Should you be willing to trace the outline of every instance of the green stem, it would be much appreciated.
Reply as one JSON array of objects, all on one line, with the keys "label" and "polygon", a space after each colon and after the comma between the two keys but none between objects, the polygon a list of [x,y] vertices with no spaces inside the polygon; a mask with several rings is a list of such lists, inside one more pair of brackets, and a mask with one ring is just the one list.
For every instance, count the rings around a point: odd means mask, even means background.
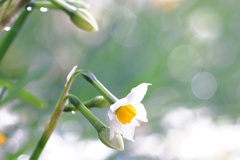
[{"label": "green stem", "polygon": [[[34,7],[38,8],[43,7],[55,9],[59,9],[60,8],[55,5],[50,1],[35,1],[31,3]],[[74,6],[78,8],[87,8],[89,7],[87,3],[83,1],[66,1],[67,3]]]},{"label": "green stem", "polygon": [[106,89],[100,81],[98,81],[98,80],[95,76],[94,74],[89,71],[81,70],[79,70],[79,71],[85,79],[95,87],[103,96],[107,101],[110,101],[108,102],[112,104],[114,103],[118,100],[111,92]]},{"label": "green stem", "polygon": [[109,147],[117,150],[122,151],[124,148],[123,140],[121,135],[117,133],[114,133],[114,137],[112,139],[108,138],[110,137],[110,128],[103,123],[89,111],[86,107],[76,96],[72,95],[69,94],[69,95],[65,97],[68,98],[71,104],[73,104],[88,120],[94,127],[97,130],[99,138],[100,139],[102,143]]},{"label": "green stem", "polygon": [[13,41],[17,35],[23,24],[30,12],[25,8],[22,12],[18,18],[14,23],[11,29],[9,30],[11,31],[6,32],[6,33],[2,39],[1,38],[0,45],[0,62],[1,62],[7,51]]},{"label": "green stem", "polygon": [[87,107],[75,96],[70,94],[68,95],[67,96],[68,100],[69,98],[70,103],[74,105],[77,109],[78,110],[83,114],[94,127],[98,132],[102,130],[102,129],[108,127],[102,122],[87,109]]},{"label": "green stem", "polygon": [[109,103],[113,104],[114,103],[118,100],[115,96],[102,85],[102,83],[99,83],[101,82],[97,80],[93,82],[93,86],[106,98],[109,102]]},{"label": "green stem", "polygon": [[76,12],[77,8],[74,6],[73,6],[62,0],[50,0],[54,5],[58,7],[58,8],[63,10],[70,15],[72,15]]},{"label": "green stem", "polygon": [[32,2],[33,6],[37,8],[43,7],[56,9],[59,7],[57,7],[52,3],[49,1],[36,1]]},{"label": "green stem", "polygon": [[65,88],[64,88],[60,97],[50,118],[48,122],[45,127],[44,131],[37,145],[30,158],[30,160],[37,160],[42,152],[47,142],[56,126],[61,114],[63,110],[64,105],[66,100],[66,98],[65,98],[68,93],[69,89],[70,89],[71,85],[72,82],[79,73],[80,72],[75,72],[72,76],[69,81],[66,82]]},{"label": "green stem", "polygon": [[[110,103],[102,96],[97,96],[87,101],[83,102],[84,105],[89,109],[96,107],[97,108],[102,108],[110,106]],[[67,107],[66,105],[63,111],[66,112],[75,111],[77,110],[76,107],[75,107],[72,105],[68,105]]]}]

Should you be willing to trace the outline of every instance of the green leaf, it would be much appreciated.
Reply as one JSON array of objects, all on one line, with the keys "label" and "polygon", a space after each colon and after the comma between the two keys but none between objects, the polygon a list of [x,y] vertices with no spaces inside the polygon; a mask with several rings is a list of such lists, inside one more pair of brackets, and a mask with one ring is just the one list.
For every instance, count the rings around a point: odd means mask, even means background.
[{"label": "green leaf", "polygon": [[45,109],[47,107],[47,103],[41,99],[30,93],[26,91],[22,90],[19,95],[19,98],[23,101],[31,105],[32,106],[36,107],[40,109]]},{"label": "green leaf", "polygon": [[29,82],[38,80],[40,78],[48,71],[51,65],[51,63],[46,63],[41,66],[41,67],[34,71],[28,76],[24,77],[19,83],[15,84],[10,83],[5,81],[5,80],[0,79],[0,86],[3,87],[7,86],[8,88],[8,95],[0,104],[2,104],[14,99],[18,98],[22,100],[39,108],[44,108],[46,107],[46,103],[28,92],[23,90],[23,89]]},{"label": "green leaf", "polygon": [[[18,98],[22,101],[31,105],[31,106],[39,108],[39,109],[43,109],[47,107],[47,103],[43,100],[28,92],[24,90],[20,90],[18,96],[19,97],[12,97],[12,98],[8,96],[2,101],[0,101],[0,105],[8,102],[16,98]],[[3,89],[1,93],[7,94],[6,92],[10,93],[13,92],[14,88],[16,88],[16,85],[12,83],[6,81],[2,79],[0,79],[0,87],[4,88]],[[5,96],[3,95],[2,95],[0,100]]]}]

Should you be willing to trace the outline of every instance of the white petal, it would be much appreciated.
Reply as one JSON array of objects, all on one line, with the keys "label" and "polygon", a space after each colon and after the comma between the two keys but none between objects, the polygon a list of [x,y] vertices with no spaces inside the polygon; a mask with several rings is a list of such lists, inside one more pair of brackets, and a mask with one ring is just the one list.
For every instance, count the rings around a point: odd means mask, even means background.
[{"label": "white petal", "polygon": [[141,103],[136,104],[132,105],[135,107],[136,111],[136,116],[134,118],[141,121],[146,122],[148,121],[147,116],[147,114],[143,104]]},{"label": "white petal", "polygon": [[111,119],[110,128],[110,137],[108,138],[112,139],[114,136],[114,132],[122,134],[123,137],[129,140],[134,141],[133,139],[135,128],[135,127],[140,125],[138,121],[133,119],[130,124],[128,124],[124,125],[120,123],[115,114],[114,115],[112,121]]},{"label": "white petal", "polygon": [[[140,125],[138,121],[136,120],[147,122],[147,114],[143,104],[140,103],[146,93],[148,87],[149,83],[143,83],[139,85],[131,90],[131,91],[126,97],[119,100],[110,106],[110,110],[109,110],[108,114],[110,121],[110,138],[111,140],[114,136],[114,132],[122,134],[123,137],[129,140],[135,141],[133,139],[135,128],[135,127]],[[137,114],[135,115],[137,116],[132,119],[131,123],[124,125],[119,121],[115,113],[115,112],[120,106],[124,106],[127,105],[129,104],[133,105],[136,109]]]},{"label": "white petal", "polygon": [[108,116],[111,122],[112,118],[113,120],[114,113],[114,111],[113,113],[110,109],[108,112]]},{"label": "white petal", "polygon": [[114,115],[110,123],[110,138],[111,140],[114,136],[114,132],[119,133],[121,133],[122,127],[116,116]]},{"label": "white petal", "polygon": [[144,97],[146,93],[148,86],[152,84],[149,83],[141,83],[141,84],[131,90],[131,91],[126,97],[126,99],[129,101],[127,102],[136,103],[140,103]]},{"label": "white petal", "polygon": [[112,123],[110,126],[110,135],[109,139],[112,140],[114,136],[114,131],[113,127],[112,129],[113,125]]},{"label": "white petal", "polygon": [[138,126],[139,126],[139,122],[135,120],[131,120],[133,121],[129,124],[123,125],[122,130],[120,131],[124,138],[125,138],[129,140],[134,141],[133,138],[135,130],[135,127]]},{"label": "white petal", "polygon": [[110,106],[110,109],[113,113],[114,112],[121,106],[123,106],[129,104],[129,101],[128,103],[126,98],[123,98],[119,100]]},{"label": "white petal", "polygon": [[109,136],[110,140],[114,137],[114,134],[115,130],[116,122],[113,118],[110,123],[110,138]]}]

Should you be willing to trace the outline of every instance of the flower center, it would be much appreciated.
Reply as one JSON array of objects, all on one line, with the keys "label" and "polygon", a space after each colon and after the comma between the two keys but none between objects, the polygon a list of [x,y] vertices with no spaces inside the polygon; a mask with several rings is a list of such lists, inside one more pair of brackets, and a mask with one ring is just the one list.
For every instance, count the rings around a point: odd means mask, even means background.
[{"label": "flower center", "polygon": [[131,121],[136,115],[136,110],[133,106],[129,104],[129,105],[124,106],[120,106],[116,111],[116,115],[118,119],[122,124],[126,124],[131,122]]}]

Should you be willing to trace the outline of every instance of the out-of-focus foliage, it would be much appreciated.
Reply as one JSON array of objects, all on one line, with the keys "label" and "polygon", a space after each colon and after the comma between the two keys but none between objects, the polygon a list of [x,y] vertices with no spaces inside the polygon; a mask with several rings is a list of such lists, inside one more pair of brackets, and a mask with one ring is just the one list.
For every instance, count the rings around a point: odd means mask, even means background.
[{"label": "out-of-focus foliage", "polygon": [[[34,104],[19,99],[0,106],[0,134],[6,135],[6,143],[0,145],[0,159],[24,159],[31,153],[37,142],[59,96],[63,88],[67,74],[74,65],[78,65],[78,68],[90,69],[106,87],[118,98],[124,97],[132,88],[143,82],[148,82],[152,84],[143,102],[148,113],[149,122],[136,129],[135,143],[125,141],[125,151],[119,152],[110,150],[100,143],[93,128],[81,114],[63,113],[59,124],[42,155],[41,159],[138,159],[221,159],[240,158],[240,145],[234,143],[240,139],[235,136],[240,131],[232,132],[234,126],[238,126],[240,109],[240,95],[239,48],[240,36],[239,1],[230,2],[223,0],[189,0],[113,1],[109,0],[99,1],[90,0],[91,11],[99,24],[99,32],[91,33],[82,31],[72,24],[68,16],[56,10],[48,10],[34,9],[0,65],[0,78],[12,85],[21,87],[19,92],[30,93],[48,107],[44,109],[37,108]],[[82,101],[87,100],[99,94],[95,89],[79,76],[72,86],[71,93],[76,94]],[[107,108],[105,109],[92,109],[93,113],[107,124]],[[35,71],[43,69],[48,61],[52,64],[47,66],[47,72],[36,79],[28,75],[36,75]],[[5,86],[1,85],[0,93]],[[24,80],[28,83],[22,85]]]}]

